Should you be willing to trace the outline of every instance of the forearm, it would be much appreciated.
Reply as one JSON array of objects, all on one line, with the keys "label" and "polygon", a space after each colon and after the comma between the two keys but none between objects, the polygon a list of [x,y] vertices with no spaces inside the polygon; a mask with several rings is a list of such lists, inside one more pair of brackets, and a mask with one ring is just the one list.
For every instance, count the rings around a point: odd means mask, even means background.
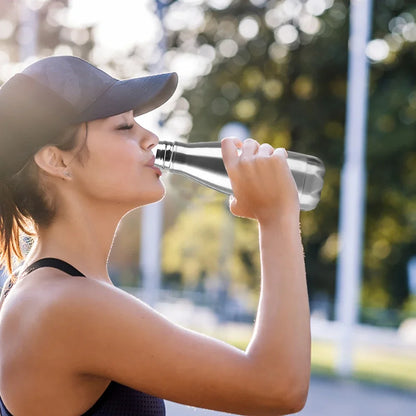
[{"label": "forearm", "polygon": [[260,245],[262,272],[261,290],[258,313],[253,338],[247,350],[247,354],[256,364],[265,369],[266,377],[282,379],[286,377],[296,383],[303,383],[309,381],[310,361],[310,320],[303,250],[298,221],[293,215],[285,219],[281,218],[267,224],[260,224]]}]

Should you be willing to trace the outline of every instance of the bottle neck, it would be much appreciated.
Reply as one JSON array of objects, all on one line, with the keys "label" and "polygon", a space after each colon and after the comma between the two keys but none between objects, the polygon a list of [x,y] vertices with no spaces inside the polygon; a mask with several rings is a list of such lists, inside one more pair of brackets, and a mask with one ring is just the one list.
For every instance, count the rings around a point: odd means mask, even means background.
[{"label": "bottle neck", "polygon": [[155,152],[155,165],[160,168],[165,169],[169,169],[171,168],[175,145],[175,142],[162,141],[157,144],[158,145],[154,148]]}]

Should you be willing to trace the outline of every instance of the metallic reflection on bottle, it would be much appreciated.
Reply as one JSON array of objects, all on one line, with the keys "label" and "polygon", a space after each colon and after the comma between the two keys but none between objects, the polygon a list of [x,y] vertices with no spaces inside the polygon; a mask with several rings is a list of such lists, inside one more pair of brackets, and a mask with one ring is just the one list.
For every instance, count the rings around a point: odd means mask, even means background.
[{"label": "metallic reflection on bottle", "polygon": [[[188,143],[161,141],[155,148],[155,154],[156,156],[155,165],[162,169],[188,177],[206,186],[226,194],[232,194],[231,184],[225,169],[222,157],[220,142],[210,142]],[[316,157],[304,154],[288,151],[288,164],[297,186],[301,210],[308,211],[314,209],[320,200],[320,196],[323,185],[323,179],[325,172],[325,168],[321,160]]]}]

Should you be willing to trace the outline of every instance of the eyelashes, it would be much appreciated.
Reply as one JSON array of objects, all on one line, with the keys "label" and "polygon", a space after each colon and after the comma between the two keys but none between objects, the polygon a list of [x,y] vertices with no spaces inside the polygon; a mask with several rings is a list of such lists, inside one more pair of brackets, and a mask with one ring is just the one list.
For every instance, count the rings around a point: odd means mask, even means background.
[{"label": "eyelashes", "polygon": [[133,128],[135,126],[132,124],[127,124],[120,126],[116,129],[119,130],[129,130]]}]

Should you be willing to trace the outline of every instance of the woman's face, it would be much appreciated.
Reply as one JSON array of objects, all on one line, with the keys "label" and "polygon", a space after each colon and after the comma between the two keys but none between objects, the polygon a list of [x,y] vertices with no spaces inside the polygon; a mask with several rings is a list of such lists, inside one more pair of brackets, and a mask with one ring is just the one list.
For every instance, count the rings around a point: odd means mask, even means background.
[{"label": "woman's face", "polygon": [[135,120],[132,111],[107,118],[89,122],[87,132],[85,125],[81,128],[80,134],[82,138],[87,133],[86,148],[88,149],[88,155],[82,163],[79,161],[71,163],[71,174],[75,184],[86,198],[90,198],[94,201],[105,201],[127,206],[131,208],[160,200],[165,195],[165,189],[159,178],[161,174],[160,170],[154,166],[154,156],[151,150],[158,142],[157,136],[139,125]]}]

